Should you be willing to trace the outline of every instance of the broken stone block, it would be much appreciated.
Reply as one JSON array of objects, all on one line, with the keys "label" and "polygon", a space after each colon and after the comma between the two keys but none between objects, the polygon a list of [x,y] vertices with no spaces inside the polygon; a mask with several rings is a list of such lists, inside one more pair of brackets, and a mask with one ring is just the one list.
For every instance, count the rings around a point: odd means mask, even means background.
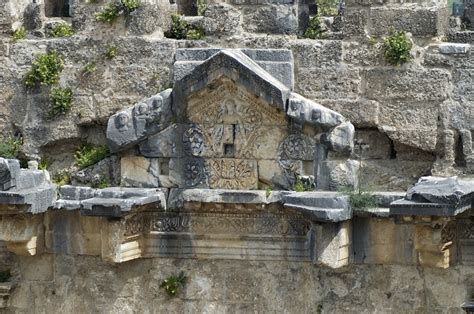
[{"label": "broken stone block", "polygon": [[130,187],[144,187],[148,188],[160,186],[159,177],[160,172],[158,159],[149,159],[144,157],[138,156],[131,156],[127,157],[121,157],[121,182],[123,186]]},{"label": "broken stone block", "polygon": [[350,253],[351,241],[351,222],[349,221],[338,223],[313,224],[311,229],[315,239],[316,239],[314,247],[313,259],[313,263],[333,268],[340,268],[349,265],[351,251]]},{"label": "broken stone block", "polygon": [[335,127],[343,122],[344,118],[338,113],[320,105],[295,93],[292,93],[289,100],[289,104],[287,114],[294,119],[300,122],[305,122],[327,129]]},{"label": "broken stone block", "polygon": [[20,173],[20,165],[18,160],[4,159],[0,157],[0,191],[5,191],[15,187],[17,179],[19,179]]},{"label": "broken stone block", "polygon": [[332,129],[329,133],[325,134],[322,139],[324,143],[328,145],[330,149],[336,151],[336,152],[349,153],[353,150],[355,129],[353,125],[349,122],[345,122]]},{"label": "broken stone block", "polygon": [[471,208],[474,191],[472,181],[466,180],[460,180],[456,177],[445,178],[431,177],[422,177],[415,186],[408,190],[405,198],[391,203],[390,208],[390,215],[443,216],[455,216]]}]

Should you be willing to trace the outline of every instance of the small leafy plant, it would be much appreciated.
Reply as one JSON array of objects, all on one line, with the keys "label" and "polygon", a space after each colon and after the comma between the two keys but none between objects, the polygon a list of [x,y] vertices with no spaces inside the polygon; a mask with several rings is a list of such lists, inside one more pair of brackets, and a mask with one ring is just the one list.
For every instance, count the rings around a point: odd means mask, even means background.
[{"label": "small leafy plant", "polygon": [[179,15],[173,14],[171,17],[172,21],[171,26],[169,30],[165,32],[165,37],[169,38],[180,39],[186,39],[195,40],[203,38],[205,34],[203,26],[199,23],[195,25],[191,25],[186,21]]},{"label": "small leafy plant", "polygon": [[315,16],[310,19],[308,27],[305,32],[303,36],[305,37],[303,38],[313,39],[317,39],[322,38],[325,31],[321,26],[321,22],[319,16]]},{"label": "small leafy plant", "polygon": [[165,289],[166,293],[171,297],[174,297],[180,290],[182,288],[185,286],[187,278],[184,273],[185,272],[180,272],[178,276],[171,276],[167,278],[161,283],[160,287]]},{"label": "small leafy plant", "polygon": [[104,54],[107,59],[111,60],[115,58],[117,56],[118,50],[116,46],[108,46]]},{"label": "small leafy plant", "polygon": [[7,159],[14,159],[18,157],[18,153],[20,148],[22,144],[22,142],[21,138],[15,138],[12,136],[7,137],[4,141],[0,142],[0,157]]},{"label": "small leafy plant", "polygon": [[45,54],[38,55],[33,63],[32,67],[29,72],[25,75],[24,82],[25,86],[30,87],[34,87],[38,85],[51,85],[56,84],[59,80],[59,76],[64,67],[64,63],[57,52],[54,51],[49,53]]},{"label": "small leafy plant", "polygon": [[11,270],[10,269],[6,269],[8,270],[0,271],[0,283],[4,283],[9,281],[10,280],[12,276],[11,274]]},{"label": "small leafy plant", "polygon": [[197,5],[197,14],[200,16],[204,15],[204,12],[207,8],[207,4],[206,0],[198,0],[196,1]]},{"label": "small leafy plant", "polygon": [[392,65],[399,65],[410,61],[411,57],[410,52],[412,47],[412,43],[404,31],[396,31],[392,29],[390,32],[389,36],[384,38],[383,47],[385,60]]},{"label": "small leafy plant", "polygon": [[95,15],[97,21],[104,22],[112,24],[119,16],[123,15],[127,15],[139,8],[141,4],[139,0],[117,0],[117,1],[110,3],[100,12]]},{"label": "small leafy plant", "polygon": [[318,15],[323,16],[334,16],[338,14],[338,5],[339,1],[337,0],[316,0],[317,9]]},{"label": "small leafy plant", "polygon": [[94,62],[90,62],[86,64],[85,64],[83,68],[82,69],[82,73],[86,75],[89,74],[90,74],[96,71],[96,63]]},{"label": "small leafy plant", "polygon": [[62,114],[69,112],[72,106],[72,101],[73,93],[70,87],[63,88],[59,87],[55,88],[52,88],[49,95],[50,101],[49,117],[55,117]]},{"label": "small leafy plant", "polygon": [[271,196],[272,192],[273,192],[272,187],[268,186],[270,187],[267,187],[265,193],[267,198]]},{"label": "small leafy plant", "polygon": [[57,38],[66,37],[70,37],[75,34],[74,33],[70,25],[66,23],[59,23],[55,25],[49,30],[48,35],[50,37]]},{"label": "small leafy plant", "polygon": [[347,192],[347,194],[349,198],[349,202],[350,206],[354,209],[359,210],[377,207],[377,203],[375,195],[369,192],[358,189],[358,191],[353,191]]},{"label": "small leafy plant", "polygon": [[41,170],[47,170],[50,164],[49,160],[46,158],[41,158],[39,162],[38,163],[38,169]]},{"label": "small leafy plant", "polygon": [[102,160],[108,156],[109,152],[106,146],[94,147],[88,144],[85,144],[76,151],[75,156],[75,165],[82,169],[93,165]]},{"label": "small leafy plant", "polygon": [[304,192],[305,190],[304,184],[303,183],[299,177],[297,177],[296,181],[293,187],[293,190],[296,192]]},{"label": "small leafy plant", "polygon": [[52,177],[52,182],[60,187],[64,185],[67,185],[71,183],[71,179],[70,175],[67,171],[63,171],[56,174]]},{"label": "small leafy plant", "polygon": [[16,29],[16,30],[12,32],[12,38],[15,42],[26,38],[27,34],[26,28],[22,26]]}]

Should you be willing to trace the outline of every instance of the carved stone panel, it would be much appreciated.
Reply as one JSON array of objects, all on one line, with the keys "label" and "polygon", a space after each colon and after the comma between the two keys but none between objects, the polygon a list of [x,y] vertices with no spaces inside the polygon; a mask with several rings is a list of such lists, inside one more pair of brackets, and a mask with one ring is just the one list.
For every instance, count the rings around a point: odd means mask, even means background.
[{"label": "carved stone panel", "polygon": [[216,189],[257,189],[258,181],[257,162],[252,160],[230,159],[210,159],[206,161],[206,166],[209,178],[209,187]]}]

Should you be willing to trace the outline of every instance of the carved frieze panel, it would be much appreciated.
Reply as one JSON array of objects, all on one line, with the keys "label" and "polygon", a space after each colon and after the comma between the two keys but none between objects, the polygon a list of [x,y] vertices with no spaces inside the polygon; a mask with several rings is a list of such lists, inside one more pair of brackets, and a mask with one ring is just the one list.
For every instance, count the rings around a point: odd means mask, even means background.
[{"label": "carved frieze panel", "polygon": [[256,189],[258,184],[257,162],[252,160],[232,159],[230,158],[224,159],[212,159],[206,160],[206,167],[209,178],[209,184],[210,188],[218,189]]},{"label": "carved frieze panel", "polygon": [[243,214],[237,213],[188,213],[166,212],[143,212],[133,216],[126,221],[124,236],[128,237],[143,234],[159,232],[166,233],[170,232],[177,233],[214,234],[256,235],[276,235],[299,236],[306,236],[310,228],[310,223],[301,216],[292,214],[287,215],[267,213],[261,213],[255,214],[247,213]]}]

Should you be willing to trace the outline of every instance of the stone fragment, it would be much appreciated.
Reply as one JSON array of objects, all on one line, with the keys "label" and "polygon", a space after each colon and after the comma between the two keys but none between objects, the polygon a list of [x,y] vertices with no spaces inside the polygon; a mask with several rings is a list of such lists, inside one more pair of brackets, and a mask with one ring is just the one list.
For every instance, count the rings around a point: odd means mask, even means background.
[{"label": "stone fragment", "polygon": [[20,174],[20,165],[18,160],[11,160],[0,158],[0,191],[5,191],[10,189],[16,186],[16,182]]},{"label": "stone fragment", "polygon": [[464,180],[460,180],[456,177],[443,178],[435,177],[422,177],[415,186],[408,190],[405,198],[391,203],[390,208],[391,215],[409,215],[432,216],[455,216],[471,208],[474,191],[472,181]]},{"label": "stone fragment", "polygon": [[329,129],[335,127],[343,122],[344,120],[343,116],[336,112],[322,106],[295,93],[292,93],[289,100],[289,104],[287,114],[294,119],[302,123],[306,122],[325,129]]},{"label": "stone fragment", "polygon": [[115,114],[109,118],[107,129],[107,143],[112,153],[128,148],[149,136],[154,134],[167,127],[172,119],[171,104],[172,104],[171,95],[172,90],[168,89],[130,108]]},{"label": "stone fragment", "polygon": [[351,230],[352,232],[351,222],[345,221],[340,223],[312,224],[312,232],[315,239],[316,239],[314,247],[313,263],[332,268],[340,268],[349,265],[350,257],[352,252],[350,251],[351,243]]},{"label": "stone fragment", "polygon": [[345,122],[332,129],[329,133],[324,135],[323,140],[329,147],[331,149],[335,151],[345,153],[349,153],[352,151],[353,147],[355,129],[353,125],[349,122]]},{"label": "stone fragment", "polygon": [[243,18],[243,22],[242,26],[245,31],[253,33],[280,34],[298,34],[298,21],[297,10],[294,5],[267,5],[265,6],[255,6],[244,8]]},{"label": "stone fragment", "polygon": [[131,156],[127,157],[121,157],[121,180],[122,186],[131,187],[140,187],[151,188],[160,186],[159,177],[160,172],[158,159],[149,159],[144,157],[138,156]]}]

